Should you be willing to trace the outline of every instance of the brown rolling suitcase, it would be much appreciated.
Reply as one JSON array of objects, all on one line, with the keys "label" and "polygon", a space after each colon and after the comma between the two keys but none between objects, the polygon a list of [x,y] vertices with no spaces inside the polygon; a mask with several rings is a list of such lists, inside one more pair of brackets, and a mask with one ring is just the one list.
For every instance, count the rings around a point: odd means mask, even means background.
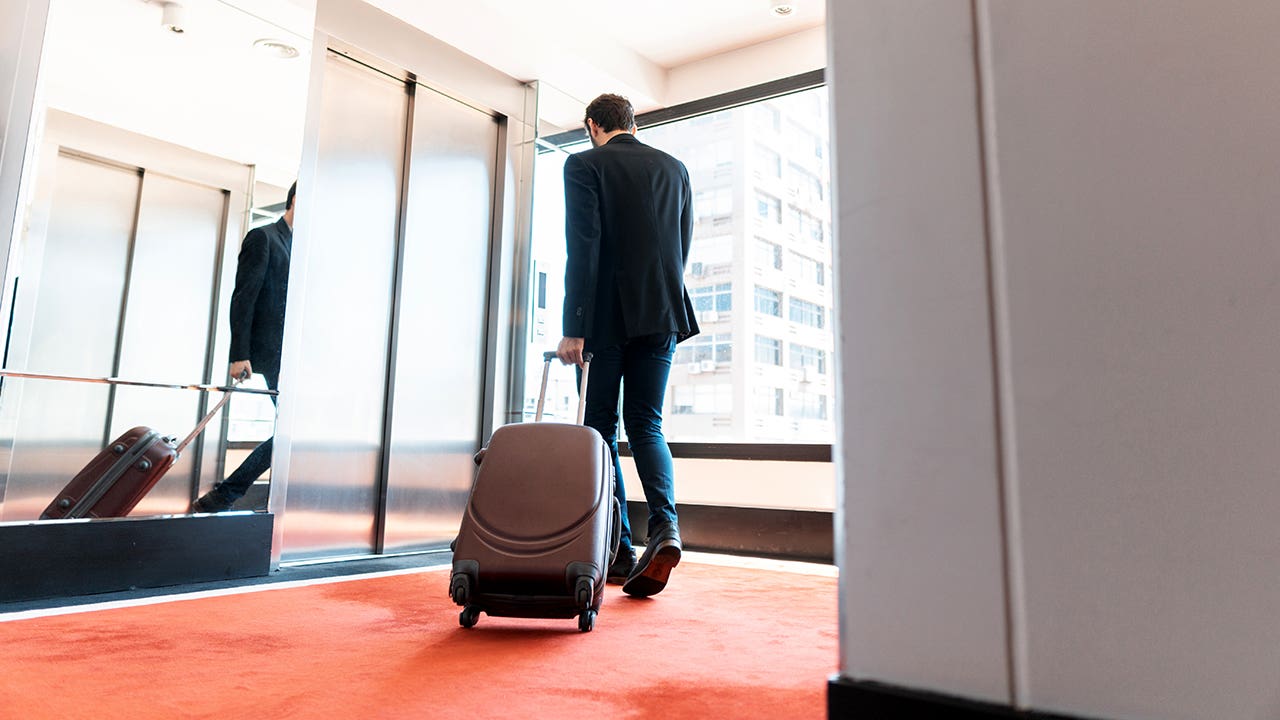
[{"label": "brown rolling suitcase", "polygon": [[578,618],[578,627],[583,633],[591,630],[602,603],[607,569],[617,551],[621,526],[620,507],[614,496],[614,467],[610,450],[596,430],[582,425],[590,357],[584,363],[577,424],[541,422],[552,353],[546,353],[541,390],[535,422],[503,426],[494,432],[487,447],[476,456],[479,467],[454,548],[450,596],[461,607],[460,625],[471,628],[483,612],[492,616],[535,618]]},{"label": "brown rolling suitcase", "polygon": [[177,459],[184,448],[196,437],[227,402],[231,393],[225,391],[222,399],[181,443],[146,426],[136,427],[123,434],[104,449],[79,472],[58,494],[41,515],[39,519],[100,518],[124,517],[133,509],[164,475]]}]

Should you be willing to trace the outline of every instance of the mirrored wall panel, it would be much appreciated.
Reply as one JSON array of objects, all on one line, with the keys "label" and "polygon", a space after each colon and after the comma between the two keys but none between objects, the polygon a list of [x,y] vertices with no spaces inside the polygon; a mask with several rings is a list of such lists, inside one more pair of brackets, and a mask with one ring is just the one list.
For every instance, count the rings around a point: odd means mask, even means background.
[{"label": "mirrored wall panel", "polygon": [[[35,149],[23,172],[19,232],[0,296],[0,319],[5,325],[4,370],[98,380],[111,379],[176,386],[228,385],[233,362],[253,370],[245,388],[273,389],[278,372],[292,228],[290,194],[301,153],[315,4],[306,0],[181,0],[178,14],[141,0],[51,0],[39,80]],[[36,520],[72,477],[117,437],[138,425],[181,440],[222,397],[215,391],[6,376],[0,383],[0,522]],[[274,434],[275,403],[269,395],[236,394],[128,515],[181,514],[231,475],[241,480],[235,493],[215,493],[202,510],[266,510],[270,451],[253,453]]]}]

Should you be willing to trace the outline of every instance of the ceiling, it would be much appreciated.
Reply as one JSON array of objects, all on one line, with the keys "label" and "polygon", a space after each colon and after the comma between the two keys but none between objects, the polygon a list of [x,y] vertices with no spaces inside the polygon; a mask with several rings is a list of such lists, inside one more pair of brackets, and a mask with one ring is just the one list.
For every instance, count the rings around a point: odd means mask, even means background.
[{"label": "ceiling", "polygon": [[[301,151],[309,70],[309,49],[314,14],[304,6],[285,0],[183,0],[186,10],[186,31],[180,36],[160,28],[161,8],[138,0],[52,0],[40,79],[45,101],[49,106],[206,153],[257,166],[259,179],[279,184],[295,174]],[[253,42],[261,38],[279,38],[298,48],[303,55],[290,60],[273,59],[254,51]]]},{"label": "ceiling", "polygon": [[365,0],[370,3],[510,75],[523,80],[539,79],[578,99],[589,99],[608,88],[628,95],[640,111],[666,106],[667,77],[677,69],[707,58],[822,26],[825,21],[825,0],[794,0],[795,12],[784,18],[772,12],[773,0],[648,0],[644,3],[568,0],[470,0],[464,3],[442,0]]},{"label": "ceiling", "polygon": [[[187,31],[179,36],[160,28],[161,8],[144,0],[52,0],[41,75],[42,92],[49,106],[221,157],[258,166],[259,180],[286,185],[296,172],[301,151],[316,0],[186,0]],[[564,126],[577,126],[584,102],[604,91],[626,94],[641,112],[681,101],[691,91],[701,97],[772,79],[801,50],[805,70],[819,66],[825,56],[819,29],[825,21],[825,0],[796,0],[796,12],[785,18],[771,13],[772,0],[648,0],[645,4],[545,0],[365,0],[516,79],[541,81],[543,118],[563,117]],[[292,61],[269,58],[253,51],[254,40],[280,37],[303,53]]]}]

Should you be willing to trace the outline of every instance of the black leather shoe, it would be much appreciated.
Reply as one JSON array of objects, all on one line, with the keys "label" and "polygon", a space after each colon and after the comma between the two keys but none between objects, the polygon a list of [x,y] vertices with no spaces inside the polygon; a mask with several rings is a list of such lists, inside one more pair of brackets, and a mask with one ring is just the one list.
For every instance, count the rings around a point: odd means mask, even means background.
[{"label": "black leather shoe", "polygon": [[210,497],[214,494],[211,492],[199,498],[191,504],[191,513],[217,513],[224,512],[230,509],[233,503],[228,503],[221,501],[214,497]]},{"label": "black leather shoe", "polygon": [[625,550],[620,550],[615,560],[609,567],[606,576],[606,582],[609,584],[622,584],[630,577],[634,570],[637,561],[634,549],[629,548]]},{"label": "black leather shoe", "polygon": [[672,524],[666,524],[659,527],[650,537],[649,542],[634,571],[624,584],[622,590],[629,595],[640,598],[652,596],[662,591],[668,582],[671,570],[679,564],[682,552],[682,546],[678,528]]}]

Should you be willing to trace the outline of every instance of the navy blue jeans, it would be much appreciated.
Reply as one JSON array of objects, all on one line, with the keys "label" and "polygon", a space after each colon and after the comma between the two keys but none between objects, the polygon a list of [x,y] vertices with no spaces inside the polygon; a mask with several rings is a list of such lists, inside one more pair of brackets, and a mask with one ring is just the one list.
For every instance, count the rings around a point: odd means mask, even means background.
[{"label": "navy blue jeans", "polygon": [[620,554],[632,547],[630,526],[626,511],[626,498],[617,446],[620,394],[622,398],[621,412],[630,448],[649,508],[648,529],[651,535],[659,524],[677,521],[674,497],[674,473],[671,453],[662,432],[662,409],[676,342],[675,334],[663,334],[629,339],[625,344],[601,348],[589,348],[593,352],[585,409],[585,424],[597,430],[612,449],[616,474],[616,495],[623,508]]},{"label": "navy blue jeans", "polygon": [[[234,472],[207,494],[210,503],[229,508],[235,501],[244,496],[256,480],[270,467],[273,449],[273,436],[256,447]],[[276,390],[278,381],[278,373],[263,373],[269,389]],[[272,403],[276,403],[276,396],[271,396]]]}]

